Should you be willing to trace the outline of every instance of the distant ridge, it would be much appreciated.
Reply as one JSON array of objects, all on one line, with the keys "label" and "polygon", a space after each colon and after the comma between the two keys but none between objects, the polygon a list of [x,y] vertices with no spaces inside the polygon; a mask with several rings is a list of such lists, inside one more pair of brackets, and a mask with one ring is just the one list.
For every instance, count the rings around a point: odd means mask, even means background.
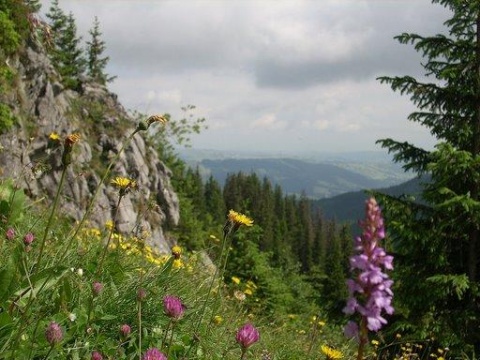
[{"label": "distant ridge", "polygon": [[267,177],[272,183],[280,185],[285,193],[292,194],[304,194],[308,197],[315,199],[330,197],[344,193],[366,189],[388,187],[405,181],[408,175],[402,172],[400,168],[390,162],[349,162],[341,161],[315,162],[283,158],[267,158],[231,159],[205,159],[201,161],[191,163],[192,166],[198,166],[205,177],[212,176],[223,185],[228,175],[240,172],[247,174],[255,173],[261,178]]},{"label": "distant ridge", "polygon": [[[368,196],[365,190],[345,193],[334,197],[316,200],[312,202],[314,210],[320,210],[324,217],[328,219],[334,219],[339,222],[348,222],[355,223],[364,216],[364,203]],[[401,184],[386,188],[374,189],[380,192],[393,196],[410,195],[415,196],[418,200],[422,185],[427,179],[417,177]]]}]

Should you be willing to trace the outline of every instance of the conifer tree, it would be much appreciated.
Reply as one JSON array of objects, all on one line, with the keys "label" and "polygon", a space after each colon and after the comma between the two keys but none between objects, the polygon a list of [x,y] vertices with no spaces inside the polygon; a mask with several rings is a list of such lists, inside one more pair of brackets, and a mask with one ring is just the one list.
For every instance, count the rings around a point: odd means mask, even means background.
[{"label": "conifer tree", "polygon": [[221,222],[225,218],[226,214],[226,209],[225,204],[223,198],[222,190],[219,184],[211,174],[205,184],[204,190],[206,211],[207,210],[211,216],[213,222]]},{"label": "conifer tree", "polygon": [[343,255],[341,247],[341,239],[338,235],[336,223],[334,221],[330,221],[327,225],[326,235],[327,243],[325,258],[324,270],[326,275],[323,281],[323,293],[322,298],[324,302],[324,306],[332,318],[341,318],[341,311],[344,306],[347,295],[346,278],[344,270]]},{"label": "conifer tree", "polygon": [[381,81],[390,85],[393,90],[408,95],[419,110],[409,115],[409,120],[419,123],[428,128],[438,141],[433,151],[423,149],[412,144],[391,139],[383,139],[378,142],[395,154],[395,160],[404,163],[404,167],[420,174],[427,173],[431,178],[422,192],[423,203],[419,203],[403,198],[383,197],[387,228],[391,233],[392,246],[396,256],[396,269],[397,281],[396,298],[407,311],[399,311],[396,317],[407,320],[399,325],[422,337],[434,335],[445,345],[468,351],[475,343],[477,354],[480,350],[480,285],[479,281],[480,259],[480,91],[480,1],[433,0],[452,11],[452,16],[445,24],[448,29],[447,35],[423,36],[416,34],[404,33],[396,38],[403,44],[412,44],[424,57],[423,65],[426,77],[418,80],[410,76],[382,77]]},{"label": "conifer tree", "polygon": [[105,73],[105,69],[107,65],[109,60],[109,56],[102,57],[106,48],[105,42],[101,38],[100,25],[97,17],[95,17],[92,29],[91,28],[89,32],[90,36],[90,41],[87,41],[88,70],[87,73],[93,80],[99,83],[104,85],[108,82],[114,81],[115,77],[112,77]]},{"label": "conifer tree", "polygon": [[50,19],[50,25],[53,33],[54,39],[53,43],[54,47],[51,54],[51,58],[54,65],[62,77],[62,81],[67,88],[79,90],[80,82],[80,77],[85,73],[85,60],[83,56],[83,52],[80,47],[81,37],[77,37],[77,30],[73,13],[66,15],[59,5],[58,0],[54,0],[46,16]]}]

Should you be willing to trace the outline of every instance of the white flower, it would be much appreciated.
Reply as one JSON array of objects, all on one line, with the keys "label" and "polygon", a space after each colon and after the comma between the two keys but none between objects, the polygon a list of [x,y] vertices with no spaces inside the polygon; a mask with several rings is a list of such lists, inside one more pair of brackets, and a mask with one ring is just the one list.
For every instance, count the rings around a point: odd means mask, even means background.
[{"label": "white flower", "polygon": [[78,270],[77,268],[77,272],[78,276],[81,276],[79,277],[83,276],[83,269],[79,268]]},{"label": "white flower", "polygon": [[69,313],[68,318],[71,322],[74,322],[75,321],[77,317],[76,314],[72,313]]}]

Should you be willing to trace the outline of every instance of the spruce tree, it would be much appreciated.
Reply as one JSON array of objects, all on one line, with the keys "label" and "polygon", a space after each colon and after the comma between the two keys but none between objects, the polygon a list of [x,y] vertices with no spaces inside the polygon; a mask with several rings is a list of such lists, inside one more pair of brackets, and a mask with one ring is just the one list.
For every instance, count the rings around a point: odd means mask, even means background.
[{"label": "spruce tree", "polygon": [[424,186],[421,203],[408,199],[382,196],[387,226],[391,234],[392,247],[396,255],[396,300],[399,305],[396,325],[421,337],[434,336],[449,347],[470,351],[475,343],[477,354],[480,350],[480,308],[479,283],[480,179],[480,2],[476,0],[433,0],[452,11],[452,17],[445,23],[449,33],[423,37],[417,34],[405,33],[396,38],[403,44],[412,44],[424,57],[423,65],[426,77],[418,80],[410,76],[382,77],[381,81],[390,85],[393,90],[408,95],[418,110],[409,115],[409,120],[419,123],[428,128],[438,141],[434,150],[425,150],[410,143],[386,139],[379,140],[380,144],[395,154],[395,160],[404,163],[404,168],[430,176],[429,182]]},{"label": "spruce tree", "polygon": [[68,89],[79,90],[80,83],[80,77],[85,73],[85,60],[83,56],[83,51],[80,47],[81,37],[77,37],[77,30],[73,13],[66,15],[59,6],[58,0],[54,0],[46,16],[50,19],[50,25],[53,33],[54,39],[53,43],[54,47],[51,53],[51,58],[54,65],[62,77],[62,82]]},{"label": "spruce tree", "polygon": [[104,85],[108,82],[112,81],[116,77],[111,77],[105,73],[105,69],[107,65],[109,60],[109,56],[102,57],[106,48],[105,42],[101,38],[100,25],[97,17],[95,17],[92,29],[89,31],[90,37],[91,35],[90,41],[87,41],[88,70],[87,73],[93,80],[99,83]]}]

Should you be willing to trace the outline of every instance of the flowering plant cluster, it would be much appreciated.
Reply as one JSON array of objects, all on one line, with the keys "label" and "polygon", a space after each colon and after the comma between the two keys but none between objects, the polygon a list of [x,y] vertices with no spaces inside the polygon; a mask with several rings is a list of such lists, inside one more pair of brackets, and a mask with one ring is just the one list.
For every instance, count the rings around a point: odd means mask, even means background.
[{"label": "flowering plant cluster", "polygon": [[393,257],[386,254],[385,250],[378,244],[385,236],[384,220],[376,200],[372,197],[366,201],[366,215],[364,220],[359,223],[363,233],[355,239],[355,248],[356,254],[350,258],[350,264],[354,277],[347,281],[349,296],[344,312],[349,315],[357,313],[361,316],[360,324],[351,320],[345,327],[345,336],[350,337],[357,337],[361,342],[365,342],[367,330],[377,331],[387,322],[382,313],[392,314],[394,310],[391,304],[393,295],[391,288],[393,282],[384,271],[393,269]]}]

